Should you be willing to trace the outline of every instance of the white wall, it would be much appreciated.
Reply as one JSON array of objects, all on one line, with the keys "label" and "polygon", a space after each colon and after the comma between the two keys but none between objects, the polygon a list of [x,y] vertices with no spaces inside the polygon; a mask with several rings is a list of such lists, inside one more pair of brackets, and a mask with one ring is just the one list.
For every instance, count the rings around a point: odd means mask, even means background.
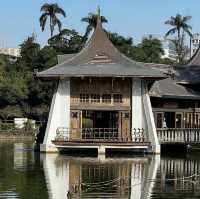
[{"label": "white wall", "polygon": [[132,129],[136,128],[136,129],[140,128],[138,129],[146,128],[145,115],[143,105],[142,94],[143,96],[143,84],[141,80],[139,79],[133,79],[132,88]]},{"label": "white wall", "polygon": [[[157,135],[154,119],[151,104],[147,87],[147,82],[146,84],[145,80],[137,79],[133,78],[132,85],[132,129],[136,128],[137,129],[141,129],[143,128],[147,134],[152,146],[152,151],[155,153],[160,153],[160,147]],[[132,135],[133,137],[134,139],[134,135]]]},{"label": "white wall", "polygon": [[58,127],[63,127],[70,128],[70,80],[68,79],[62,79],[64,80],[60,80],[57,91],[54,94],[52,101],[50,110],[49,115],[47,126],[43,143],[44,144],[40,147],[43,152],[53,149],[52,139],[53,141],[56,135],[56,131]]},{"label": "white wall", "polygon": [[145,86],[144,87],[143,100],[144,108],[147,124],[148,137],[150,142],[151,142],[152,150],[155,153],[159,154],[160,152],[160,147],[159,140],[157,134],[157,132],[154,119],[152,108],[150,99],[147,87],[147,85],[144,81]]}]

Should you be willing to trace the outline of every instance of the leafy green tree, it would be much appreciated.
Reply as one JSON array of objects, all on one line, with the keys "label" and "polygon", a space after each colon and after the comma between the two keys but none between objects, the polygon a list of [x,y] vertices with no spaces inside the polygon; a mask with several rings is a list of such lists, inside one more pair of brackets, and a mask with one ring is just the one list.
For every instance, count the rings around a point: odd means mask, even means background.
[{"label": "leafy green tree", "polygon": [[[100,13],[96,14],[92,13],[89,13],[87,17],[82,18],[81,21],[86,22],[88,24],[86,30],[84,37],[86,41],[87,40],[89,35],[93,29],[95,29],[97,24],[97,20],[99,16]],[[100,19],[101,17],[101,21],[102,23],[106,23],[109,21],[104,17],[106,16],[101,16]]]},{"label": "leafy green tree", "polygon": [[160,59],[164,52],[163,49],[162,44],[159,39],[154,38],[151,36],[148,37],[143,39],[141,43],[136,46],[133,45],[133,39],[130,37],[126,38],[116,33],[107,32],[109,38],[115,46],[116,47],[123,53],[127,56],[135,60],[135,61],[146,62],[150,62],[159,63],[163,60]]},{"label": "leafy green tree", "polygon": [[0,55],[0,74],[2,74],[5,70],[7,65],[10,64],[9,60],[9,56],[1,54]]},{"label": "leafy green tree", "polygon": [[41,8],[42,16],[41,14],[40,21],[40,26],[42,30],[43,31],[44,31],[48,17],[50,22],[49,24],[50,28],[51,37],[53,37],[54,30],[55,26],[58,26],[59,32],[60,30],[61,32],[62,24],[57,15],[63,15],[61,16],[66,17],[66,14],[64,10],[57,5],[59,4],[51,4],[45,3]]},{"label": "leafy green tree", "polygon": [[21,56],[18,60],[18,64],[21,65],[22,69],[25,70],[25,69],[31,71],[39,64],[38,56],[40,51],[40,45],[37,43],[34,35],[33,35],[29,37],[20,45],[21,55]]},{"label": "leafy green tree", "polygon": [[4,120],[13,119],[11,118],[19,117],[23,117],[23,113],[20,107],[21,106],[15,105],[9,105],[1,109],[0,113],[0,117]]},{"label": "leafy green tree", "polygon": [[118,48],[119,51],[120,49],[120,51],[128,56],[131,56],[131,54],[133,46],[133,39],[130,37],[126,38],[116,33],[108,32],[107,33],[107,34],[110,40],[114,45],[114,46]]},{"label": "leafy green tree", "polygon": [[13,71],[11,72],[5,73],[2,80],[0,82],[0,97],[1,95],[0,102],[0,106],[9,105],[21,104],[21,102],[26,99],[27,99],[28,90],[27,87],[27,81],[26,77],[22,74],[15,71]]},{"label": "leafy green tree", "polygon": [[48,40],[49,45],[55,48],[57,52],[69,54],[67,53],[76,53],[80,51],[85,43],[84,41],[83,43],[83,37],[78,34],[75,30],[63,29],[60,33],[54,36]]},{"label": "leafy green tree", "polygon": [[150,36],[143,39],[141,44],[140,45],[140,46],[144,53],[143,52],[144,57],[145,58],[143,58],[145,62],[155,63],[159,63],[162,55],[164,54],[164,52],[161,41],[159,39],[153,38],[150,34]]},{"label": "leafy green tree", "polygon": [[173,35],[177,33],[177,38],[175,38],[176,45],[176,49],[179,63],[183,62],[184,56],[184,41],[185,33],[191,37],[192,37],[192,33],[191,32],[192,28],[188,23],[191,18],[191,16],[183,16],[179,14],[178,13],[175,17],[171,16],[171,18],[164,23],[167,25],[173,26],[172,27],[165,35],[166,37],[170,35]]}]

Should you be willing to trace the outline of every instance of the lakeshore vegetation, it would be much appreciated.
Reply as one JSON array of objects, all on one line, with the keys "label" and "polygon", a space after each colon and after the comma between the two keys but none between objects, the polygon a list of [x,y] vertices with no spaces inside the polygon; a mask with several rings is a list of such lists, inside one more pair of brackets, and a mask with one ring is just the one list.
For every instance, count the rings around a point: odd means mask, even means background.
[{"label": "lakeshore vegetation", "polygon": [[[41,46],[36,40],[36,36],[34,34],[27,37],[20,45],[21,52],[21,56],[17,58],[13,58],[5,55],[0,55],[0,119],[5,120],[12,119],[16,117],[26,117],[40,121],[46,121],[48,114],[50,102],[55,88],[56,82],[48,81],[42,81],[34,78],[34,71],[38,70],[40,71],[51,67],[57,64],[57,54],[67,54],[76,53],[80,51],[87,41],[92,31],[96,28],[97,14],[90,13],[81,19],[84,23],[87,23],[86,31],[83,35],[79,34],[76,30],[72,29],[63,28],[60,17],[66,18],[66,12],[56,4],[44,4],[41,8],[40,26],[42,31],[48,27],[50,28],[50,36],[45,46]],[[118,49],[129,57],[137,61],[144,62],[150,62],[168,64],[177,64],[169,59],[163,59],[161,58],[164,53],[161,41],[151,35],[142,39],[141,43],[135,45],[133,38],[121,36],[117,33],[109,32],[106,31],[110,39]],[[190,36],[191,28],[187,23],[190,19],[190,17],[185,18],[178,14],[175,18],[171,18],[171,20],[165,23],[175,27],[165,34],[168,36],[178,31],[178,36],[171,39],[177,44],[177,51],[178,57],[177,61],[179,64],[184,62],[184,50],[185,32]],[[105,16],[101,16],[102,22],[105,23],[109,23],[109,20]],[[182,25],[178,24],[181,20],[183,21]],[[54,34],[57,29],[58,29],[57,34]],[[176,21],[179,16],[179,22]],[[182,30],[182,34],[180,34],[180,30]],[[47,24],[49,21],[49,27]]]}]

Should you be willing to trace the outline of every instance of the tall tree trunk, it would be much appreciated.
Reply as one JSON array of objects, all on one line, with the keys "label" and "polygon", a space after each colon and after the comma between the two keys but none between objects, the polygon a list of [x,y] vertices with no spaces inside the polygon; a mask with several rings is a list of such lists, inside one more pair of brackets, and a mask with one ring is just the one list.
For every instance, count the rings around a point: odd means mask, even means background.
[{"label": "tall tree trunk", "polygon": [[51,38],[53,37],[53,31],[54,27],[53,26],[52,17],[50,15],[50,26]]},{"label": "tall tree trunk", "polygon": [[192,37],[190,35],[190,59],[192,56]]},{"label": "tall tree trunk", "polygon": [[178,47],[177,46],[178,50],[177,53],[178,55],[178,63],[182,62],[181,61],[181,38],[180,33],[180,29],[178,26],[177,30],[178,28],[178,45],[177,43]]}]

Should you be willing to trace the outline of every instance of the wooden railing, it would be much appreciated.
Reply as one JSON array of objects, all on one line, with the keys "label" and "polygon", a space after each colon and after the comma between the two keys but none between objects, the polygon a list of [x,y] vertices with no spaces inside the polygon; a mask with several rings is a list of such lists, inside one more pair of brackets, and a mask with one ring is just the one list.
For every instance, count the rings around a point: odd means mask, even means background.
[{"label": "wooden railing", "polygon": [[139,142],[137,143],[147,142],[147,137],[145,133],[144,129],[132,129],[132,131],[127,131],[122,133],[116,128],[71,128],[59,127],[57,130],[56,134],[55,141],[64,141],[68,142],[73,141],[95,142]]},{"label": "wooden railing", "polygon": [[158,139],[159,137],[160,143],[167,143],[165,142],[172,143],[200,143],[200,129],[194,128],[164,128],[160,129],[157,129]]}]

